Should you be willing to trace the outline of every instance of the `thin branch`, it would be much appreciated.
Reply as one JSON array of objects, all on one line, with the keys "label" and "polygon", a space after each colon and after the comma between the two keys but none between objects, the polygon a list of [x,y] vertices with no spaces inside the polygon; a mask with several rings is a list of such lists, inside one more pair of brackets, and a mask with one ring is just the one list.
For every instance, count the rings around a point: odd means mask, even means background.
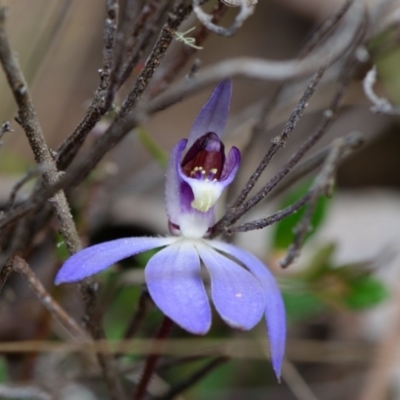
[{"label": "thin branch", "polygon": [[341,56],[352,45],[362,26],[365,20],[365,6],[363,2],[356,1],[343,19],[342,26],[326,41],[324,45],[312,52],[306,57],[302,59],[296,59],[285,61],[275,61],[253,58],[237,58],[226,60],[205,68],[197,74],[195,78],[188,81],[182,81],[152,101],[148,108],[144,107],[150,113],[163,109],[190,94],[229,77],[238,77],[263,80],[269,80],[282,81],[293,78],[298,78],[310,75],[324,65],[330,65]]},{"label": "thin branch", "polygon": [[302,197],[294,203],[286,208],[275,213],[265,218],[264,218],[230,227],[225,228],[226,233],[230,235],[236,232],[245,232],[253,230],[262,229],[275,223],[280,221],[288,216],[293,214],[297,212],[301,208],[310,200],[311,194],[308,193]]},{"label": "thin branch", "polygon": [[299,55],[300,59],[304,57],[312,51],[316,47],[321,44],[322,40],[328,36],[337,25],[343,17],[348,11],[354,2],[354,0],[346,0],[336,13],[331,17],[326,20],[314,33],[304,46]]},{"label": "thin branch", "polygon": [[80,340],[88,340],[88,335],[78,324],[56,301],[48,292],[34,273],[25,260],[17,256],[11,258],[6,265],[10,266],[24,278],[44,307],[48,310],[52,317],[64,327],[70,334],[74,338]]},{"label": "thin branch", "polygon": [[230,358],[220,356],[214,359],[209,362],[204,366],[194,373],[192,375],[169,390],[168,393],[158,399],[159,400],[173,400],[175,397],[196,384],[210,373],[220,366],[226,363]]},{"label": "thin branch", "polygon": [[[124,336],[125,340],[135,337],[142,325],[144,320],[153,304],[150,296],[147,289],[143,288],[138,302],[137,307],[126,329]],[[116,355],[116,357],[120,357],[124,354],[122,353]]]},{"label": "thin branch", "polygon": [[[324,40],[337,26],[353,2],[353,0],[347,0],[340,9],[320,26],[317,29],[301,50],[298,56],[300,58],[304,58],[313,50],[318,46],[321,45]],[[272,97],[263,101],[261,107],[257,120],[254,124],[252,130],[253,143],[257,142],[257,138],[261,139],[261,137],[267,130],[267,123],[268,117],[276,105],[283,90],[293,80],[281,82],[281,83],[274,92]],[[232,207],[238,205],[235,203],[242,203],[249,192],[251,188],[247,187],[247,185],[251,184],[252,179],[256,178],[262,172],[261,170],[264,159],[251,178],[250,178],[240,196]],[[234,186],[230,185],[230,190],[232,190]],[[268,153],[265,158],[268,159]],[[248,146],[245,151],[249,149]]]},{"label": "thin branch", "polygon": [[292,392],[298,400],[319,400],[311,390],[309,386],[300,374],[299,372],[292,362],[285,360],[282,367],[282,377],[285,381]]},{"label": "thin branch", "polygon": [[308,85],[306,90],[298,104],[293,111],[288,121],[279,136],[275,137],[272,141],[272,146],[266,154],[259,165],[246,184],[244,188],[235,202],[232,206],[232,208],[236,208],[243,204],[248,195],[258,180],[260,176],[279,149],[285,147],[287,139],[288,139],[291,133],[295,128],[298,122],[303,114],[305,109],[308,105],[310,99],[314,93],[317,86],[325,71],[325,67],[322,67],[313,77]]},{"label": "thin branch", "polygon": [[[344,68],[344,72],[336,92],[331,102],[330,106],[324,113],[323,118],[316,130],[300,147],[292,156],[282,169],[260,190],[251,198],[238,207],[229,209],[226,214],[214,227],[212,236],[215,236],[222,232],[236,232],[239,227],[240,231],[248,230],[246,227],[254,226],[252,221],[251,225],[243,224],[238,227],[231,228],[230,225],[235,222],[267,196],[278,184],[295,166],[302,158],[318,141],[329,129],[333,123],[339,111],[340,105],[351,79],[351,74],[355,65],[355,59],[351,56]],[[265,222],[269,222],[269,219],[260,220],[260,224],[255,224],[257,230],[263,227]]]},{"label": "thin branch", "polygon": [[103,47],[103,67],[99,70],[100,78],[100,82],[93,99],[85,116],[73,133],[63,142],[56,152],[57,166],[63,171],[70,163],[83,143],[87,135],[101,118],[104,115],[109,111],[114,97],[114,93],[109,94],[109,90],[111,77],[111,73],[114,67],[114,51],[116,32],[118,21],[118,0],[106,0],[106,16],[103,31],[104,44]]},{"label": "thin branch", "polygon": [[182,23],[192,11],[192,7],[187,5],[185,1],[179,1],[170,14],[166,24],[165,24],[153,49],[143,69],[136,80],[135,85],[124,101],[122,105],[117,119],[124,118],[133,108],[146,89],[150,81],[165,55],[174,37],[176,31]]},{"label": "thin branch", "polygon": [[[153,98],[161,92],[165,90],[168,85],[177,75],[187,63],[192,55],[197,52],[197,48],[186,46],[182,46],[180,53],[173,58],[167,66],[163,69],[163,73],[158,77],[155,77],[151,83],[149,89],[150,98]],[[193,34],[196,46],[201,47],[211,32],[203,25],[200,25]],[[220,2],[217,2],[213,8],[211,15],[211,20],[214,24],[219,22],[227,10],[226,6]],[[194,74],[190,72],[190,77],[194,77]]]},{"label": "thin branch", "polygon": [[[161,340],[155,341],[151,339],[137,339],[126,341],[97,341],[90,344],[79,342],[66,342],[41,340],[0,342],[0,352],[8,354],[20,354],[28,352],[66,353],[77,352],[84,354],[91,354],[95,351],[100,352],[111,351],[118,353],[123,349],[124,353],[139,356],[145,356],[156,352],[163,356],[188,356],[199,355],[212,357],[216,354],[229,357],[235,359],[264,360],[269,353],[269,342],[262,337],[261,343],[255,343],[254,338],[248,339],[213,339],[193,337],[175,339]],[[366,364],[373,360],[375,346],[370,344],[362,343],[355,341],[326,341],[295,339],[289,339],[286,348],[286,355],[289,360],[311,363],[342,364],[347,365],[351,363]],[[155,348],[155,343],[164,345]]]},{"label": "thin branch", "polygon": [[18,193],[21,188],[28,182],[32,179],[38,176],[41,176],[44,172],[44,168],[40,165],[35,168],[30,169],[14,186],[12,189],[7,202],[4,209],[4,213],[8,213],[14,206],[15,201]]},{"label": "thin branch", "polygon": [[385,98],[380,97],[375,94],[373,87],[376,82],[377,74],[377,69],[375,65],[368,71],[363,81],[363,86],[364,92],[366,96],[374,105],[370,109],[372,112],[380,114],[399,115],[400,113],[400,106],[395,107]]},{"label": "thin branch", "polygon": [[[0,228],[7,226],[18,218],[36,209],[57,189],[67,187],[78,184],[97,164],[107,152],[113,148],[129,131],[144,121],[146,115],[156,112],[161,108],[178,100],[185,94],[192,93],[210,83],[216,82],[222,78],[242,75],[262,79],[269,79],[273,78],[286,79],[290,70],[289,76],[294,77],[300,72],[304,73],[310,71],[315,70],[315,66],[321,63],[321,53],[313,53],[312,57],[307,59],[307,68],[303,69],[304,65],[296,61],[285,63],[276,62],[272,65],[268,62],[255,59],[234,59],[203,70],[208,71],[199,81],[197,74],[196,79],[192,79],[161,95],[148,103],[144,103],[124,119],[118,121],[112,124],[105,134],[97,141],[95,145],[82,155],[79,161],[73,165],[61,180],[61,182],[48,191],[42,191],[21,204],[12,212],[0,219]],[[332,54],[339,56],[353,39],[346,34],[358,32],[359,26],[363,20],[364,8],[360,2],[355,3],[351,17],[351,21],[341,31],[340,37],[336,37],[334,43],[328,40],[327,45],[333,46]],[[233,70],[229,67],[214,74],[222,65],[230,65],[233,63]],[[253,71],[259,69],[264,72],[253,75]],[[282,66],[284,73],[279,72]]]},{"label": "thin branch", "polygon": [[157,9],[160,0],[148,0],[139,12],[140,4],[134,0],[127,0],[122,11],[121,27],[116,38],[115,51],[115,64],[112,73],[112,86],[113,88],[117,87],[120,80],[120,70],[125,57],[130,53],[134,52],[133,49],[140,34],[144,35],[144,32],[147,32],[146,25],[149,19]]},{"label": "thin branch", "polygon": [[137,308],[128,326],[124,335],[124,339],[129,339],[135,337],[146,316],[152,305],[152,302],[149,294],[147,290],[143,289],[140,296]]},{"label": "thin branch", "polygon": [[330,152],[321,171],[316,178],[312,187],[309,192],[310,197],[307,203],[307,208],[301,220],[294,230],[295,236],[293,242],[290,246],[284,259],[280,260],[279,263],[282,268],[287,268],[300,254],[300,250],[307,235],[311,228],[310,222],[315,210],[319,197],[325,194],[330,194],[334,180],[334,175],[343,153],[346,148],[346,143],[343,137],[334,141]]},{"label": "thin branch", "polygon": [[[193,356],[178,357],[172,358],[168,357],[161,360],[157,368],[158,371],[171,368],[185,364],[205,360],[203,359],[208,358],[211,356],[207,355],[191,355]],[[218,353],[213,355],[218,356]]]},{"label": "thin branch", "polygon": [[[0,8],[0,59],[10,87],[18,106],[18,113],[17,122],[23,127],[37,163],[44,166],[43,180],[47,187],[58,183],[60,175],[57,169],[56,163],[47,145],[25,80],[16,57],[11,48],[5,28],[6,8]],[[80,250],[81,244],[65,195],[63,191],[57,191],[49,201],[53,205],[59,225],[59,230],[71,255]],[[105,354],[98,357],[110,389],[110,393],[115,400],[123,398],[122,386],[113,366],[113,358]],[[84,281],[82,285],[85,301],[86,315],[90,322],[89,326],[93,328],[91,334],[95,330],[93,326],[99,325],[95,331],[100,335],[93,337],[100,340],[106,336],[100,336],[102,328],[92,312],[91,304],[96,302],[95,292],[88,290],[91,284]],[[108,5],[113,4],[109,1]]]},{"label": "thin branch", "polygon": [[[278,187],[273,191],[272,196],[273,197],[279,196],[281,194],[287,189],[293,186],[293,184],[308,174],[322,165],[327,157],[330,153],[333,145],[331,144],[310,157],[291,171]],[[342,156],[342,160],[353,151],[359,149],[365,142],[363,135],[359,132],[354,131],[343,137],[346,143],[346,147],[349,151],[344,153]]]},{"label": "thin branch", "polygon": [[[227,28],[215,25],[212,15],[207,14],[201,9],[200,4],[200,0],[192,0],[193,10],[200,22],[209,30],[219,35],[227,37],[234,35],[241,27],[246,19],[250,17],[253,13],[255,9],[255,2],[251,0],[238,0],[236,5],[240,7],[240,11],[237,15],[231,27]],[[228,5],[233,5],[228,3],[226,2],[224,3]]]},{"label": "thin branch", "polygon": [[18,205],[10,212],[0,218],[0,229],[4,228],[17,220],[23,216],[36,210],[42,206],[45,202],[61,189],[68,188],[81,182],[86,176],[97,164],[107,152],[113,148],[130,130],[140,124],[141,120],[136,113],[134,115],[121,120],[114,124],[108,135],[101,136],[93,147],[86,152],[84,156],[65,173],[60,180],[50,187],[44,189],[32,194],[29,198]]},{"label": "thin branch", "polygon": [[174,324],[169,318],[165,316],[159,331],[154,339],[153,350],[147,357],[144,369],[143,374],[137,388],[134,398],[134,400],[142,400],[146,394],[147,388],[151,378],[154,373],[159,357],[160,350],[163,345],[165,340],[169,335],[174,325]]},{"label": "thin branch", "polygon": [[112,79],[113,83],[111,84],[114,88],[118,78],[121,65],[125,56],[131,52],[140,33],[144,31],[147,20],[152,14],[155,8],[154,5],[160,0],[151,0],[147,2],[143,8],[139,11],[140,4],[134,0],[127,0],[124,5],[120,21],[120,28],[116,37],[115,48],[115,61],[112,73]]},{"label": "thin branch", "polygon": [[[110,82],[111,73],[114,67],[114,50],[116,37],[116,33],[118,24],[118,15],[119,7],[118,0],[106,0],[106,14],[103,37],[104,35],[103,60],[103,67],[100,71],[100,83],[99,88],[104,91],[108,89]],[[110,105],[106,103],[102,103],[102,109],[107,109]],[[104,98],[103,101],[104,102],[106,98]]]},{"label": "thin branch", "polygon": [[[82,282],[79,285],[85,308],[85,322],[92,337],[95,341],[102,340],[106,338],[105,332],[101,321],[101,317],[97,302],[98,283],[92,279],[87,279]],[[113,400],[124,400],[126,397],[121,382],[120,377],[117,371],[114,359],[107,345],[107,341],[105,341],[105,347],[103,353],[96,353],[97,359],[102,369],[103,375],[108,385],[110,395]]]},{"label": "thin branch", "polygon": [[[125,59],[121,59],[116,67],[115,74],[115,79],[114,90],[118,90],[129,77],[133,70],[138,64],[156,32],[155,26],[159,24],[165,14],[167,14],[169,7],[169,2],[165,0],[152,0],[144,5],[142,11],[137,20],[133,30],[132,37],[128,38],[126,47],[127,55]],[[130,46],[128,44],[132,42]]]},{"label": "thin branch", "polygon": [[[231,227],[226,228],[226,233],[231,234],[238,232],[246,232],[251,230],[262,229],[275,223],[280,221],[288,216],[293,214],[300,210],[303,206],[311,200],[313,196],[312,189],[294,203],[284,209],[277,212],[265,218],[260,219]],[[341,150],[340,160],[350,151],[357,149],[360,145],[360,140],[358,140],[357,135],[354,136],[351,134],[344,138],[340,138],[343,142],[343,147]],[[337,146],[337,144],[330,147],[328,152],[324,159],[327,163],[329,157]],[[313,160],[312,167],[316,166]],[[324,150],[322,154],[326,153]],[[318,157],[318,164],[320,155]]]},{"label": "thin branch", "polygon": [[[43,180],[47,186],[54,185],[59,179],[59,174],[57,170],[55,162],[46,143],[26,82],[19,65],[17,58],[11,48],[8,36],[5,27],[7,10],[3,6],[0,10],[0,60],[16,102],[18,106],[18,113],[17,122],[21,125],[24,130],[37,163],[44,166]],[[59,224],[59,230],[65,241],[69,251],[73,253],[80,249],[80,243],[65,195],[61,190],[53,196],[52,202]]]},{"label": "thin branch", "polygon": [[9,276],[13,270],[13,266],[11,261],[9,260],[3,267],[0,271],[0,294],[3,287]]},{"label": "thin branch", "polygon": [[7,120],[5,123],[4,121],[0,129],[0,146],[2,145],[2,141],[1,140],[5,133],[10,132],[14,132],[14,131],[11,127],[9,122]]}]

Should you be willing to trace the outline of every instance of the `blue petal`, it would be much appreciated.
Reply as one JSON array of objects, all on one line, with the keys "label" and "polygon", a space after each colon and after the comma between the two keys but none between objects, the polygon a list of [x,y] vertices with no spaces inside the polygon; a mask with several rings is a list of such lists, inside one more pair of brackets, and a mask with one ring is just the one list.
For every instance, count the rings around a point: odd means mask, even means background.
[{"label": "blue petal", "polygon": [[224,166],[222,172],[220,180],[221,180],[225,187],[229,185],[233,180],[238,170],[240,163],[241,156],[240,151],[236,147],[232,147],[229,152],[225,160]]},{"label": "blue petal", "polygon": [[107,268],[120,260],[144,251],[168,245],[177,240],[176,238],[135,237],[115,240],[92,246],[82,250],[69,258],[60,269],[55,279],[56,284],[76,282],[101,271]]},{"label": "blue petal", "polygon": [[[179,225],[179,218],[182,212],[182,202],[187,203],[189,208],[191,199],[182,199],[183,194],[182,191],[182,184],[186,185],[178,172],[182,153],[186,146],[187,140],[185,139],[179,141],[172,150],[170,155],[168,165],[166,171],[165,198],[167,214],[170,222]],[[188,194],[190,194],[190,187],[188,190]]]},{"label": "blue petal", "polygon": [[195,245],[202,260],[210,273],[211,281],[211,291],[214,304],[218,312],[225,321],[231,326],[244,330],[248,330],[258,323],[262,316],[265,309],[265,297],[262,289],[257,279],[244,268],[226,257],[220,254],[204,243],[198,242]]},{"label": "blue petal", "polygon": [[277,283],[274,277],[268,269],[260,260],[250,253],[233,245],[217,241],[209,240],[209,245],[232,256],[241,262],[257,277],[265,291],[266,301],[266,316],[268,333],[270,345],[271,359],[274,371],[278,379],[280,378],[285,349],[286,329],[286,321],[284,303]]},{"label": "blue petal", "polygon": [[182,238],[172,245],[162,250],[150,259],[145,269],[145,276],[148,289],[153,300],[160,310],[171,319],[184,329],[195,334],[205,334],[209,330],[211,323],[211,310],[205,289],[201,278],[199,257],[192,243]]},{"label": "blue petal", "polygon": [[189,135],[188,148],[190,148],[197,139],[209,132],[215,132],[220,138],[223,132],[228,118],[232,88],[232,84],[231,80],[224,80],[217,85],[212,94],[197,116],[193,124]]}]

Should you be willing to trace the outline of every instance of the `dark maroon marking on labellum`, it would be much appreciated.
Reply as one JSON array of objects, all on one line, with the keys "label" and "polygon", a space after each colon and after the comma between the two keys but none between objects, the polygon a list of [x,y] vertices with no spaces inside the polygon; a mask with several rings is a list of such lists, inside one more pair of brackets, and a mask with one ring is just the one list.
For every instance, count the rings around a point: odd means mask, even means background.
[{"label": "dark maroon marking on labellum", "polygon": [[190,177],[194,177],[196,167],[198,167],[204,171],[204,178],[220,180],[221,175],[225,160],[224,145],[216,134],[212,132],[209,132],[197,139],[187,153],[182,162],[182,169],[186,176]]}]

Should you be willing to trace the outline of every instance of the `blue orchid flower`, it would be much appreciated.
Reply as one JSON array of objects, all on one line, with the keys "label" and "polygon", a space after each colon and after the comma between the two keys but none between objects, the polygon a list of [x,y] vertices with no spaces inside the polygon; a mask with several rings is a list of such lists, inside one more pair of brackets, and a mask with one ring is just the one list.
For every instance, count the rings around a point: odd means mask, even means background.
[{"label": "blue orchid flower", "polygon": [[84,249],[68,259],[58,273],[55,280],[56,284],[76,282],[104,270],[122,259],[151,249],[162,248],[149,261],[145,269],[146,284],[153,301],[162,312],[186,331],[202,335],[207,333],[211,325],[211,309],[201,272],[201,261],[209,272],[211,297],[216,310],[225,322],[232,327],[243,330],[248,330],[254,327],[265,313],[270,346],[271,359],[275,373],[279,379],[284,353],[286,330],[284,305],[279,288],[272,274],[260,260],[247,251],[221,241],[207,239],[215,222],[215,204],[223,191],[234,179],[240,163],[240,152],[234,146],[226,156],[221,138],[228,116],[232,87],[231,80],[226,80],[219,84],[196,118],[188,138],[180,141],[172,150],[167,168],[165,197],[171,237],[138,237],[119,239],[103,243]]}]

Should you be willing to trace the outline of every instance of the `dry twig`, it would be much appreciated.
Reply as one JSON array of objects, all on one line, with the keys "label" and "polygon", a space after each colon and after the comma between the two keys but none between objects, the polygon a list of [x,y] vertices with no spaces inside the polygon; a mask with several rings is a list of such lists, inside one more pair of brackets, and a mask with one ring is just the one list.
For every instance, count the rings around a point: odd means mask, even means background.
[{"label": "dry twig", "polygon": [[287,141],[291,133],[295,128],[310,100],[325,71],[325,67],[322,67],[313,77],[307,87],[307,88],[299,102],[292,113],[288,121],[284,127],[280,135],[276,137],[272,140],[272,146],[266,154],[254,173],[252,175],[232,207],[232,208],[236,208],[243,204],[243,203],[263,172],[273,157],[279,149],[285,147]]},{"label": "dry twig", "polygon": [[193,7],[193,11],[196,15],[200,22],[210,31],[222,36],[228,37],[234,35],[241,27],[246,19],[250,17],[253,13],[255,9],[255,3],[251,2],[247,0],[238,0],[238,6],[240,6],[240,11],[237,15],[231,27],[227,28],[215,25],[212,15],[209,15],[202,10],[200,6],[200,0],[192,0]]},{"label": "dry twig", "polygon": [[0,293],[6,281],[13,270],[12,262],[10,261],[8,261],[3,267],[0,271]]},{"label": "dry twig", "polygon": [[[291,171],[278,187],[272,192],[271,197],[279,196],[282,193],[287,189],[293,186],[293,184],[304,177],[308,174],[322,165],[331,151],[333,143],[310,157]],[[345,142],[345,146],[349,151],[344,153],[342,156],[342,160],[353,151],[359,149],[365,142],[363,135],[359,132],[352,132],[344,137]]]},{"label": "dry twig", "polygon": [[113,100],[113,93],[109,94],[111,75],[114,65],[113,57],[114,53],[115,38],[118,21],[118,0],[107,0],[106,5],[106,15],[103,34],[104,39],[103,60],[103,67],[99,70],[100,78],[100,82],[93,99],[85,116],[73,133],[62,144],[57,151],[56,155],[57,161],[57,166],[62,170],[68,166],[75,156],[80,147],[84,141],[87,135],[101,118],[105,114],[109,111]]},{"label": "dry twig", "polygon": [[35,168],[30,169],[14,186],[9,196],[9,198],[6,204],[4,209],[4,213],[8,213],[14,206],[15,201],[18,193],[21,188],[28,182],[32,179],[43,174],[44,170],[43,166],[40,165]]},{"label": "dry twig", "polygon": [[368,72],[365,77],[363,82],[363,86],[364,92],[366,96],[374,105],[369,109],[375,113],[381,114],[400,115],[400,106],[395,107],[385,98],[379,97],[374,93],[373,87],[376,82],[377,75],[377,71],[376,66],[373,66]]},{"label": "dry twig", "polygon": [[143,373],[139,382],[134,398],[134,400],[142,400],[146,393],[150,380],[154,373],[159,357],[159,353],[165,342],[165,340],[169,335],[174,325],[174,324],[168,317],[164,316],[164,318],[160,328],[154,340],[152,350],[147,357],[145,364]]},{"label": "dry twig", "polygon": [[13,129],[11,127],[9,122],[7,120],[5,123],[4,121],[0,129],[0,146],[2,145],[2,141],[1,140],[5,133],[9,132],[13,132]]},{"label": "dry twig", "polygon": [[[0,60],[6,75],[8,82],[18,106],[18,113],[17,122],[21,125],[25,132],[37,163],[44,166],[43,180],[47,186],[54,185],[59,179],[59,174],[57,170],[55,162],[45,141],[42,129],[38,120],[28,88],[17,59],[11,48],[5,26],[6,17],[7,11],[3,6],[0,10]],[[58,191],[54,195],[52,202],[59,224],[60,232],[64,239],[69,250],[73,253],[80,249],[80,243],[65,195],[62,191]]]},{"label": "dry twig", "polygon": [[32,270],[26,262],[26,261],[16,255],[6,264],[8,265],[22,276],[27,282],[44,307],[50,312],[51,316],[65,328],[70,334],[74,338],[78,340],[88,340],[88,335],[78,324],[55,300],[48,292]]},{"label": "dry twig", "polygon": [[293,363],[285,360],[282,367],[282,377],[284,381],[285,381],[292,392],[298,400],[318,400]]},{"label": "dry twig", "polygon": [[[46,186],[56,185],[59,180],[60,175],[57,169],[56,162],[47,145],[24,77],[21,70],[17,59],[11,48],[5,28],[6,12],[6,8],[0,8],[0,59],[8,81],[18,107],[18,113],[17,122],[21,125],[25,132],[34,155],[36,162],[44,167],[43,180]],[[80,250],[81,244],[69,207],[67,200],[63,191],[59,189],[49,201],[53,206],[59,225],[59,229],[70,254],[73,254]],[[112,358],[105,355],[99,355],[99,359],[104,371],[105,376],[109,385],[111,394],[115,400],[123,398],[123,392],[117,375],[113,368]],[[85,305],[88,319],[92,321],[89,326],[98,333],[103,329],[99,326],[94,329],[95,323],[99,320],[94,321],[94,314],[87,313],[93,311],[91,305],[96,302],[95,293],[88,290],[90,283],[82,283],[84,293]],[[96,335],[95,339],[104,338],[104,333],[102,337]],[[112,0],[107,5],[113,5]]]},{"label": "dry twig", "polygon": [[210,373],[220,366],[226,363],[230,358],[220,356],[222,357],[217,357],[210,361],[205,365],[186,379],[170,389],[165,395],[159,398],[159,400],[173,400],[179,394],[180,394],[197,383]]},{"label": "dry twig", "polygon": [[338,165],[346,148],[346,142],[344,138],[340,138],[335,140],[335,141],[321,171],[316,178],[312,187],[309,192],[310,196],[307,202],[307,208],[300,222],[294,229],[295,236],[293,242],[289,248],[286,257],[278,262],[282,268],[286,268],[299,256],[301,247],[307,234],[311,230],[310,222],[315,210],[316,205],[319,197],[325,194],[330,195],[334,181],[334,175]]},{"label": "dry twig", "polygon": [[179,1],[170,14],[167,22],[164,26],[154,47],[147,61],[145,66],[137,78],[134,86],[122,104],[117,120],[126,116],[133,108],[146,89],[150,81],[165,55],[174,37],[174,34],[180,25],[188,16],[192,12],[192,7],[187,5],[185,1]]},{"label": "dry twig", "polygon": [[[136,111],[112,124],[105,134],[81,157],[80,161],[73,165],[61,180],[61,181],[48,191],[42,191],[15,208],[13,212],[6,215],[0,220],[0,228],[4,227],[26,214],[36,209],[53,193],[58,189],[78,184],[97,164],[107,152],[111,149],[132,129],[142,122],[147,114],[151,114],[168,105],[172,104],[184,96],[229,76],[245,76],[260,79],[276,79],[281,80],[309,73],[314,70],[316,65],[321,64],[321,57],[326,63],[327,57],[326,51],[316,51],[302,61],[272,62],[254,59],[234,59],[205,69],[193,79],[166,92],[155,99],[138,107]],[[347,22],[339,34],[328,40],[325,47],[330,48],[331,62],[343,52],[353,40],[353,36],[358,32],[364,16],[364,8],[362,4],[357,2],[353,7],[351,15],[347,17]]]}]

